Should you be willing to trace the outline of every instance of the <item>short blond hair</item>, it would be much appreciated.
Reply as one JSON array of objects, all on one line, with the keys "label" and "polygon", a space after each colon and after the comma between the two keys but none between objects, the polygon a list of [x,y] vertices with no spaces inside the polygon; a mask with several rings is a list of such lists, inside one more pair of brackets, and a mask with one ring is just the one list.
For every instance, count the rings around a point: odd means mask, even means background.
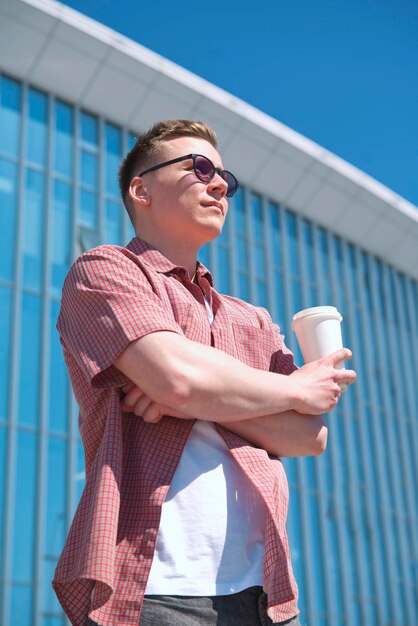
[{"label": "short blond hair", "polygon": [[164,143],[170,140],[182,137],[197,137],[208,141],[216,150],[217,146],[217,137],[215,131],[204,122],[200,121],[182,119],[170,120],[172,119],[159,122],[144,134],[138,136],[134,146],[125,157],[122,162],[119,169],[119,186],[121,195],[132,221],[131,209],[127,197],[128,192],[131,181],[138,173],[154,165],[154,162],[161,152]]}]

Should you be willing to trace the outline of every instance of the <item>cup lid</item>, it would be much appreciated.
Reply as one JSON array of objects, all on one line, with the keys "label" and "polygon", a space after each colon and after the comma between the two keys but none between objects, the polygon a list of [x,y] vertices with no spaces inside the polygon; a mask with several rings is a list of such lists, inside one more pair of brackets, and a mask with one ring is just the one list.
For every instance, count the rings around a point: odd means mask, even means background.
[{"label": "cup lid", "polygon": [[341,321],[342,317],[337,308],[333,306],[318,306],[302,310],[296,313],[293,317],[293,322],[308,317],[316,315],[322,315],[336,317]]}]

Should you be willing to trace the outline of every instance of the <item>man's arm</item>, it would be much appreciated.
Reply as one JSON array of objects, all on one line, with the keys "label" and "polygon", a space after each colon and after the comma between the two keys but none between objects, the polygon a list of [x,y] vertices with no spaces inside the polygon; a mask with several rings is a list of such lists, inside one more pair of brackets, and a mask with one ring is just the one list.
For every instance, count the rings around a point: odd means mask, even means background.
[{"label": "man's arm", "polygon": [[[326,448],[328,432],[323,415],[313,415],[301,414],[294,411],[288,411],[280,414],[263,416],[231,422],[222,421],[224,427],[248,440],[252,444],[265,450],[269,453],[283,457],[306,456],[316,456],[322,454]],[[151,400],[140,388],[131,383],[123,386],[124,397],[121,403],[121,407],[124,412],[133,413],[139,417],[144,417],[149,422],[155,422],[165,415],[186,419],[192,419],[190,416],[169,408]]]},{"label": "man's arm", "polygon": [[224,422],[223,426],[246,439],[254,445],[263,449],[269,453],[282,457],[311,456],[320,456],[326,449],[328,432],[324,416],[301,414],[294,411],[289,411],[281,414],[263,416],[247,420],[232,423]]},{"label": "man's arm", "polygon": [[[246,439],[254,445],[261,448],[272,454],[284,457],[319,455],[325,451],[327,440],[327,428],[325,424],[324,416],[300,414],[294,411],[290,411],[280,414],[263,416],[232,422],[223,421],[222,426]],[[121,404],[122,410],[130,413],[134,413],[139,417],[145,417],[146,421],[153,422],[158,421],[164,414],[185,419],[192,419],[176,410],[170,409],[153,401],[138,387],[132,383],[124,386],[123,390],[126,394]]]},{"label": "man's arm", "polygon": [[[305,366],[288,376],[251,368],[223,351],[191,341],[184,337],[170,332],[155,332],[130,343],[127,349],[115,360],[114,365],[120,370],[153,401],[179,412],[180,417],[184,415],[203,420],[229,423],[294,410],[299,413],[319,415],[329,411],[336,406],[340,395],[339,383],[351,384],[355,379],[355,373],[349,370],[336,370],[334,366],[342,360],[351,358],[350,350],[342,349],[325,358]],[[159,417],[149,416],[144,412],[145,421],[158,421]]]}]

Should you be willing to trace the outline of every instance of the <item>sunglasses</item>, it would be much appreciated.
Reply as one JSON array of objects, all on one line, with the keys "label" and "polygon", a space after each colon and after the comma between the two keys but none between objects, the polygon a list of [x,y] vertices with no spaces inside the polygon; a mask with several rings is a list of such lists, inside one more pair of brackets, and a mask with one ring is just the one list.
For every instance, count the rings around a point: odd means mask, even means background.
[{"label": "sunglasses", "polygon": [[231,172],[215,167],[213,163],[205,156],[198,154],[190,154],[167,161],[152,167],[139,174],[140,176],[178,162],[189,159],[193,159],[193,170],[198,179],[205,183],[209,183],[214,177],[216,172],[227,184],[227,191],[226,196],[231,197],[235,194],[239,186],[238,180],[235,177]]}]

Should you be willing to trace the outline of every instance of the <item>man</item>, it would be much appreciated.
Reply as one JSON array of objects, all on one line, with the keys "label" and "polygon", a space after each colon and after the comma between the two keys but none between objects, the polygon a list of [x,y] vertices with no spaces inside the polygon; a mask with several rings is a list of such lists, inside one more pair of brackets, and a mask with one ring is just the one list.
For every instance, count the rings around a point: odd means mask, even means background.
[{"label": "man", "polygon": [[86,485],[52,583],[62,605],[73,624],[144,626],[250,626],[262,624],[298,624],[297,588],[292,571],[285,527],[288,496],[287,482],[279,456],[320,454],[325,450],[327,433],[323,414],[335,408],[340,396],[340,384],[352,384],[356,373],[334,369],[337,363],[352,356],[346,348],[298,370],[268,312],[215,291],[209,270],[196,261],[199,249],[221,233],[231,197],[239,186],[234,176],[223,168],[214,133],[205,123],[168,119],[140,137],[120,168],[121,193],[137,234],[127,247],[101,246],[83,254],[72,267],[65,281],[58,327],[71,380],[80,410],[79,425],[85,451]]}]

